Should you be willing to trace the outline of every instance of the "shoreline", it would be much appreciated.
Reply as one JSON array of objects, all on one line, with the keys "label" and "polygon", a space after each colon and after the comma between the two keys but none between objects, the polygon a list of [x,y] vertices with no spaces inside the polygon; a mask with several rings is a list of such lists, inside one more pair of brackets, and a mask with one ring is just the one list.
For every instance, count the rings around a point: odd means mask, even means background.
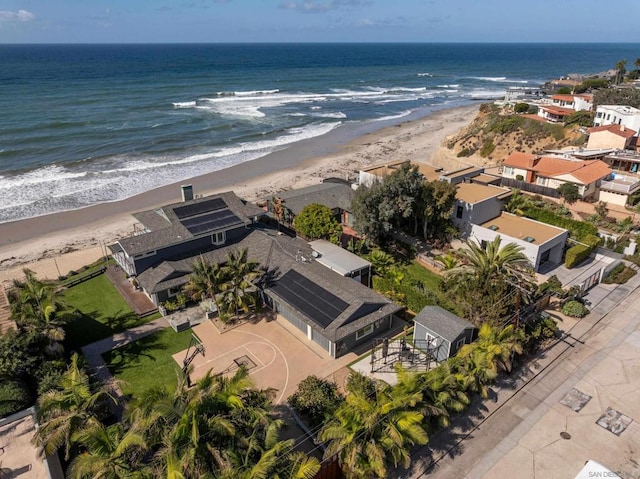
[{"label": "shoreline", "polygon": [[441,146],[444,139],[455,134],[475,118],[480,104],[475,104],[437,110],[419,118],[376,129],[373,125],[360,125],[353,129],[306,140],[256,159],[200,176],[167,185],[121,200],[0,224],[0,282],[20,276],[23,267],[28,267],[44,278],[54,278],[98,259],[105,253],[106,245],[132,233],[135,220],[132,213],[180,201],[180,185],[192,183],[195,194],[204,196],[218,192],[232,190],[249,201],[254,201],[286,189],[302,187],[321,182],[322,178],[352,176],[361,168],[380,163],[402,159],[431,164],[451,169],[468,164],[457,159]]}]

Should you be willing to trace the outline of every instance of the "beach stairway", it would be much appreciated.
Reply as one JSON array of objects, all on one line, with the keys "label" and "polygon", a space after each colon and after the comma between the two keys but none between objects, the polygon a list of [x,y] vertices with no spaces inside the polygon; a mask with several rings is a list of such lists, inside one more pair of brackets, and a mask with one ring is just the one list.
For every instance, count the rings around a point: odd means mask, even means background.
[{"label": "beach stairway", "polygon": [[9,328],[16,329],[16,325],[11,319],[10,307],[4,285],[0,284],[0,333],[5,333]]}]

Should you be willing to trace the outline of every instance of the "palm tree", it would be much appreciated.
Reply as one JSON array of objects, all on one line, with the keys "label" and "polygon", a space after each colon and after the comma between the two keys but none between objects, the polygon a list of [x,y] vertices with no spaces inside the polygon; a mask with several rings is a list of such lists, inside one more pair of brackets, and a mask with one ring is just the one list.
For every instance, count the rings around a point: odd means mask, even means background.
[{"label": "palm tree", "polygon": [[429,427],[432,423],[437,424],[448,424],[448,413],[447,409],[435,403],[427,385],[425,373],[421,374],[405,370],[400,363],[395,365],[398,381],[394,388],[394,394],[399,395],[405,395],[408,399],[408,404],[423,415],[425,423],[425,428]]},{"label": "palm tree", "polygon": [[61,343],[65,337],[63,326],[67,321],[65,314],[68,307],[62,298],[61,289],[56,289],[52,283],[38,280],[34,272],[26,268],[22,270],[25,276],[24,280],[13,280],[13,287],[8,294],[11,305],[11,313],[21,331],[35,331],[45,336],[49,342],[47,352],[51,355],[59,355],[63,352]]},{"label": "palm tree", "polygon": [[428,435],[422,424],[424,416],[412,408],[421,398],[420,392],[410,393],[400,392],[395,395],[392,387],[388,386],[377,390],[373,397],[366,396],[356,391],[347,395],[346,399],[336,411],[333,420],[324,426],[319,436],[321,440],[328,442],[324,457],[331,457],[337,454],[343,469],[348,478],[383,478],[387,476],[387,466],[391,464],[406,467],[410,464],[410,448],[414,445],[425,445],[428,441]]},{"label": "palm tree", "polygon": [[456,367],[471,380],[470,389],[475,392],[480,393],[483,397],[487,397],[487,385],[497,377],[500,371],[511,371],[513,354],[522,354],[522,347],[523,333],[511,324],[503,328],[485,323],[480,327],[478,338],[474,343],[465,345],[458,351],[457,358],[459,362]]},{"label": "palm tree", "polygon": [[255,261],[248,261],[248,248],[242,249],[244,250],[229,253],[224,267],[227,275],[227,281],[221,285],[221,289],[224,294],[225,302],[228,306],[228,309],[233,310],[237,316],[241,310],[248,314],[251,304],[255,305],[257,298],[256,293],[249,294],[247,290],[254,286],[254,282],[260,278],[263,272],[259,267],[259,263]]},{"label": "palm tree", "polygon": [[510,304],[505,302],[515,294],[507,295],[508,291],[515,287],[517,295],[524,291],[526,300],[529,293],[535,290],[535,285],[533,269],[529,260],[522,252],[523,248],[514,243],[508,243],[501,248],[501,237],[497,236],[493,241],[481,245],[473,241],[466,241],[466,248],[459,250],[459,255],[463,265],[444,272],[451,289],[458,292],[461,299],[470,299],[469,308],[471,319],[479,323],[491,319],[499,319]]},{"label": "palm tree", "polygon": [[509,200],[505,206],[505,211],[519,216],[523,216],[525,208],[531,204],[531,200],[527,196],[523,195],[519,189],[514,189],[512,194]]},{"label": "palm tree", "polygon": [[389,254],[379,249],[375,249],[370,252],[367,259],[371,262],[374,269],[374,273],[380,276],[385,276],[389,270],[395,263],[394,258]]},{"label": "palm tree", "polygon": [[98,423],[97,412],[101,402],[107,399],[116,403],[116,399],[104,388],[93,391],[87,375],[78,365],[78,356],[75,352],[71,358],[71,362],[67,370],[61,376],[58,389],[50,390],[39,397],[37,405],[37,413],[40,426],[35,438],[36,443],[44,446],[45,453],[49,455],[54,453],[60,447],[65,446],[65,459],[69,459],[72,445],[77,434]]},{"label": "palm tree", "polygon": [[618,84],[622,82],[624,78],[624,74],[626,73],[626,68],[627,60],[625,59],[621,59],[623,60],[618,61],[615,66],[616,74],[615,79],[615,83]]},{"label": "palm tree", "polygon": [[442,414],[437,416],[439,426],[446,427],[450,425],[450,413],[458,414],[465,410],[470,403],[470,399],[466,392],[469,385],[469,380],[457,367],[456,357],[442,363],[435,368],[423,374],[424,392],[425,399],[430,402],[433,406],[447,411],[449,414]]},{"label": "palm tree", "polygon": [[446,270],[450,270],[458,266],[459,262],[459,261],[454,255],[449,253],[449,254],[438,256],[435,258],[438,262],[442,264],[443,268]]},{"label": "palm tree", "polygon": [[124,427],[120,422],[108,427],[100,423],[94,423],[88,428],[76,434],[76,440],[86,448],[85,452],[81,453],[73,459],[69,467],[68,476],[73,479],[91,478],[104,479],[120,479],[131,478],[140,468],[141,455],[145,449],[146,445],[142,435],[133,430],[125,431]]},{"label": "palm tree", "polygon": [[205,299],[209,299],[213,300],[219,312],[222,312],[220,297],[219,295],[222,291],[222,286],[226,280],[226,271],[217,263],[211,263],[200,257],[193,265],[193,271],[188,283],[184,286],[183,290],[187,296],[197,301],[201,301]]}]

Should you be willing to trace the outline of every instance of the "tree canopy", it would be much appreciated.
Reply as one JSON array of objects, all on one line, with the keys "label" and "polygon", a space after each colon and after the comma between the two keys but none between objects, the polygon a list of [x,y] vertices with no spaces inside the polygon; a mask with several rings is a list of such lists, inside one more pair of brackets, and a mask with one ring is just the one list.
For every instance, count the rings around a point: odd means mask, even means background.
[{"label": "tree canopy", "polygon": [[440,181],[426,182],[416,167],[407,162],[383,180],[368,186],[363,185],[359,187],[352,203],[352,212],[354,216],[354,225],[360,234],[364,235],[375,243],[379,243],[388,237],[393,229],[411,230],[415,235],[421,226],[423,235],[427,239],[445,231],[455,203],[456,186],[449,183]]},{"label": "tree canopy", "polygon": [[295,229],[302,235],[312,240],[321,238],[328,239],[342,232],[341,226],[335,218],[331,209],[324,205],[314,203],[305,206],[299,214],[294,218],[293,223]]},{"label": "tree canopy", "polygon": [[557,188],[558,192],[567,203],[572,204],[576,202],[580,198],[580,194],[577,185],[570,183],[564,183]]}]

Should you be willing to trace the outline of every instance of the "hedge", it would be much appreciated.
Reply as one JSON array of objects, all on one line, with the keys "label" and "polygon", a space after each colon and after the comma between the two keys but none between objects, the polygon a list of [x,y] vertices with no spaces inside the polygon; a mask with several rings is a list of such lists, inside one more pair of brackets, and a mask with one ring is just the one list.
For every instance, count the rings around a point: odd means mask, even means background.
[{"label": "hedge", "polygon": [[540,222],[560,227],[569,230],[572,237],[581,242],[586,242],[587,237],[590,235],[597,237],[598,231],[597,227],[593,224],[584,222],[561,216],[549,210],[531,206],[524,209],[525,216]]},{"label": "hedge", "polygon": [[596,235],[589,234],[584,237],[583,240],[585,244],[578,244],[568,249],[565,256],[565,267],[570,269],[579,264],[591,255],[600,242],[600,238]]},{"label": "hedge", "polygon": [[398,285],[393,285],[393,280],[382,277],[374,276],[373,281],[374,289],[382,293],[393,290],[395,286],[395,290],[405,296],[406,306],[412,311],[416,313],[420,312],[426,305],[438,305],[439,301],[437,295],[431,291],[426,290],[424,293],[411,286],[407,280]]},{"label": "hedge", "polygon": [[29,391],[26,385],[20,379],[11,379],[0,377],[0,418],[5,417],[29,407],[31,404],[31,399]]}]

